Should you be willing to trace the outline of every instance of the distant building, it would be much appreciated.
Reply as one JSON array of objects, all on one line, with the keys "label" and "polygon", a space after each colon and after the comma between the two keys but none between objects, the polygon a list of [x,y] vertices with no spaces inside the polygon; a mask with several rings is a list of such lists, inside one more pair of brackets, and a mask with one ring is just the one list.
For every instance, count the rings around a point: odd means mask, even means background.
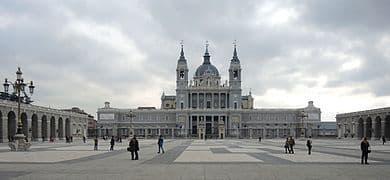
[{"label": "distant building", "polygon": [[256,138],[260,137],[269,138],[279,138],[291,136],[297,137],[318,136],[321,117],[321,109],[314,106],[313,101],[309,101],[307,107],[286,109],[282,108],[276,109],[255,109],[251,92],[247,95],[242,96],[242,90],[241,86],[242,78],[242,70],[241,63],[238,57],[236,47],[234,47],[233,56],[230,62],[230,66],[227,72],[229,81],[222,81],[221,76],[218,70],[211,62],[207,45],[206,47],[203,62],[196,70],[194,74],[193,79],[189,81],[189,70],[182,46],[176,70],[176,95],[166,95],[164,92],[161,97],[161,108],[157,109],[153,107],[141,107],[137,109],[123,109],[110,107],[110,103],[106,102],[105,107],[97,109],[98,119],[98,127],[99,135],[104,136],[129,136],[136,135],[139,137],[154,137],[161,135],[172,137],[190,137],[202,139],[207,138],[223,138],[227,137],[236,138]]},{"label": "distant building", "polygon": [[61,109],[64,111],[72,112],[80,114],[87,115],[87,130],[86,134],[83,135],[86,137],[94,137],[96,136],[97,122],[95,118],[91,115],[87,113],[83,110],[78,107],[73,107],[70,109]]},{"label": "distant building", "polygon": [[337,126],[337,130],[338,138],[358,138],[360,139],[364,137],[371,138],[379,139],[384,135],[388,140],[390,137],[390,107],[383,108],[373,109],[368,110],[346,113],[336,115]]},{"label": "distant building", "polygon": [[[21,103],[21,120],[23,127],[23,133],[28,139],[34,141],[43,140],[47,141],[50,137],[54,139],[63,139],[67,136],[72,136],[75,138],[79,138],[86,134],[87,127],[88,115],[81,113],[76,113],[72,111],[68,111],[45,107],[29,104]],[[17,102],[5,100],[0,100],[0,142],[7,142],[15,136],[17,128]]]},{"label": "distant building", "polygon": [[320,123],[319,132],[319,136],[326,137],[336,137],[337,133],[336,124],[336,122],[322,122]]}]

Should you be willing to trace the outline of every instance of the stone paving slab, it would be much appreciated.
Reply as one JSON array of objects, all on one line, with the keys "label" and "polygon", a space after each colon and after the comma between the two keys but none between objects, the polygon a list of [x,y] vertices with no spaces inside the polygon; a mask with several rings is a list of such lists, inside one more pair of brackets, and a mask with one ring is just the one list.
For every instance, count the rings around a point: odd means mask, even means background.
[{"label": "stone paving slab", "polygon": [[241,154],[219,153],[215,154],[210,151],[184,151],[174,162],[196,163],[207,162],[258,162],[262,162],[262,160],[254,158],[246,154]]},{"label": "stone paving slab", "polygon": [[226,149],[230,152],[237,153],[264,153],[267,152],[263,150],[250,148],[251,149],[243,148],[228,148]]},{"label": "stone paving slab", "polygon": [[[115,145],[115,151],[108,153],[109,141],[99,141],[99,151],[87,150],[93,148],[92,144],[77,142],[72,144],[58,143],[51,144],[47,143],[34,145],[34,147],[45,146],[50,147],[37,148],[33,151],[23,153],[33,154],[32,158],[25,160],[30,162],[14,161],[25,156],[18,156],[21,152],[0,152],[0,161],[8,158],[9,162],[0,163],[0,179],[22,180],[27,179],[51,180],[64,179],[154,179],[181,179],[267,179],[295,179],[299,180],[306,179],[389,179],[390,153],[370,153],[369,158],[370,165],[360,165],[360,150],[356,147],[357,141],[347,144],[325,140],[321,142],[323,145],[316,144],[312,155],[308,156],[304,141],[297,141],[296,154],[284,154],[284,149],[281,145],[281,140],[264,141],[260,143],[254,140],[220,140],[216,141],[212,140],[165,140],[165,154],[157,154],[157,140],[139,140],[140,146],[140,160],[136,161],[129,160],[129,153],[124,150],[128,142],[119,143]],[[31,163],[34,162],[41,162],[46,159],[53,161],[45,163]],[[336,148],[336,146],[351,146],[347,149]],[[188,147],[202,148],[196,150],[187,149]],[[0,147],[9,147],[5,144],[1,144]],[[325,146],[335,146],[335,148],[330,148]],[[387,146],[381,150],[386,151]]]},{"label": "stone paving slab", "polygon": [[[344,156],[335,155],[322,153],[316,152],[314,152],[310,155],[308,155],[306,151],[298,151],[296,150],[294,154],[272,154],[272,156],[273,156],[294,162],[308,162],[327,163],[349,163],[353,162],[357,163],[360,162],[360,158],[355,158]],[[378,162],[376,161],[370,160],[370,162]]]},{"label": "stone paving slab", "polygon": [[1,163],[8,162],[16,162],[21,163],[19,162],[32,163],[49,163],[65,161],[69,160],[82,158],[84,157],[105,153],[107,153],[107,151],[68,151],[64,152],[60,151],[36,151],[34,152],[6,152],[0,153],[0,161]]}]

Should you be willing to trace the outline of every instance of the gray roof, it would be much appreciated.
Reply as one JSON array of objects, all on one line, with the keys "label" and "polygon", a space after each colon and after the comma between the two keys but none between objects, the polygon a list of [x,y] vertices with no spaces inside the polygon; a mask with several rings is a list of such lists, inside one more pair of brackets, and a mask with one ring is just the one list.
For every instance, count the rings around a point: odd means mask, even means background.
[{"label": "gray roof", "polygon": [[208,50],[208,46],[206,46],[206,50],[204,56],[203,55],[204,59],[203,64],[198,67],[196,71],[195,76],[202,76],[206,74],[210,74],[214,75],[219,76],[219,73],[217,69],[214,65],[211,64],[210,60],[210,56]]},{"label": "gray roof", "polygon": [[219,73],[217,69],[214,65],[210,64],[205,64],[205,63],[201,65],[197,68],[195,75],[196,76],[201,76],[205,74],[212,74],[218,76],[219,76]]}]

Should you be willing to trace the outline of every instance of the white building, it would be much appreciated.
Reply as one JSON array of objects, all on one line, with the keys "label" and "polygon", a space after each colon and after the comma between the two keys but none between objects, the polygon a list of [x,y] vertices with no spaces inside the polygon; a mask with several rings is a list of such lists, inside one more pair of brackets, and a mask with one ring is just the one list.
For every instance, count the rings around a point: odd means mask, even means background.
[{"label": "white building", "polygon": [[[163,93],[161,97],[161,108],[144,108],[132,109],[112,108],[107,101],[104,108],[98,108],[98,130],[101,136],[130,136],[134,134],[143,137],[153,137],[159,135],[174,137],[215,138],[235,137],[240,138],[271,138],[292,136],[296,137],[307,136],[317,136],[321,118],[321,113],[320,109],[314,106],[312,101],[309,101],[308,106],[304,108],[288,109],[255,109],[251,92],[247,95],[242,96],[242,90],[241,85],[242,81],[241,64],[237,54],[236,46],[234,46],[233,56],[230,62],[230,66],[228,70],[229,80],[224,82],[221,78],[219,71],[211,62],[207,44],[203,58],[203,62],[196,70],[192,80],[189,80],[189,70],[182,46],[176,69],[176,95],[167,95]],[[130,114],[135,117],[129,117]]]}]

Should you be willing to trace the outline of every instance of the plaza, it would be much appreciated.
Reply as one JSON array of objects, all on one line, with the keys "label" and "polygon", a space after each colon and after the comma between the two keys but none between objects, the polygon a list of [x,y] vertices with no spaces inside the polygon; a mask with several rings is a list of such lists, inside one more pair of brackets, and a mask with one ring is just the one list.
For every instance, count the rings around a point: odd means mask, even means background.
[{"label": "plaza", "polygon": [[313,150],[312,155],[308,155],[304,139],[296,139],[295,154],[285,154],[283,146],[285,139],[267,139],[260,142],[254,139],[234,139],[212,140],[186,139],[166,139],[164,145],[166,150],[164,154],[157,154],[157,139],[139,139],[140,147],[140,160],[132,161],[126,149],[129,141],[125,140],[120,143],[116,143],[114,151],[109,151],[109,141],[99,139],[99,151],[93,151],[93,141],[88,139],[87,143],[77,140],[70,144],[60,141],[53,143],[33,143],[30,152],[10,152],[6,144],[0,144],[0,179],[337,179],[386,179],[389,173],[390,157],[390,144],[382,145],[381,141],[370,141],[373,152],[369,155],[369,165],[360,165],[360,140],[313,139]]}]

